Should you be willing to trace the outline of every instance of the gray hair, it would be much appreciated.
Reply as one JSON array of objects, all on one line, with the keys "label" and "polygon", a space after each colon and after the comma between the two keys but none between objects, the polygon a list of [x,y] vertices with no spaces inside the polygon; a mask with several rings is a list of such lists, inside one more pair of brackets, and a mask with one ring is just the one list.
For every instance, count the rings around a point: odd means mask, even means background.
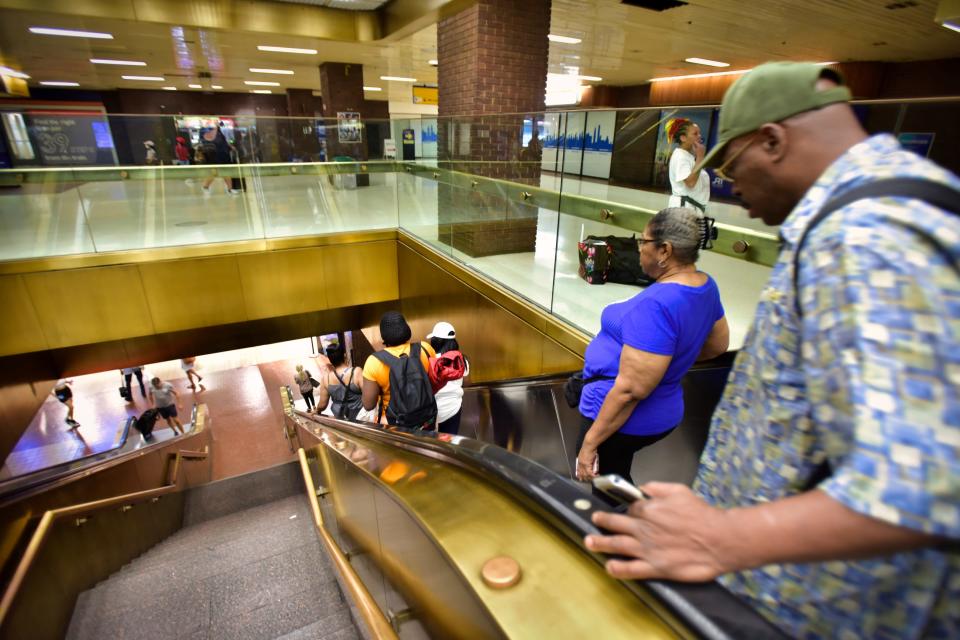
[{"label": "gray hair", "polygon": [[670,207],[659,211],[650,221],[648,225],[648,233],[656,243],[670,242],[673,247],[673,254],[681,264],[692,264],[697,261],[704,236],[704,225],[698,213],[692,209],[683,207]]}]

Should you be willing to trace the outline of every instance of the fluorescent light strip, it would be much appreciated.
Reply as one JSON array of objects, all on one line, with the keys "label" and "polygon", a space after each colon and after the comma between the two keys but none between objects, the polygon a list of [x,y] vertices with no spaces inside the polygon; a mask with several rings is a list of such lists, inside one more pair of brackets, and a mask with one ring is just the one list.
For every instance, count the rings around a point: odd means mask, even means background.
[{"label": "fluorescent light strip", "polygon": [[418,81],[414,78],[394,76],[380,76],[381,80],[389,81],[406,82],[414,82]]},{"label": "fluorescent light strip", "polygon": [[24,79],[30,79],[29,75],[20,71],[15,70],[4,66],[0,66],[0,74],[15,78]]},{"label": "fluorescent light strip", "polygon": [[29,31],[35,34],[56,36],[77,37],[100,39],[113,39],[113,35],[109,33],[97,32],[41,27],[30,27]]},{"label": "fluorescent light strip", "polygon": [[548,34],[548,40],[554,42],[570,44],[578,44],[582,42],[582,39],[573,37],[564,36],[553,34]]},{"label": "fluorescent light strip", "polygon": [[188,88],[195,89],[202,89],[202,85],[198,84],[188,84]]},{"label": "fluorescent light strip", "polygon": [[248,71],[255,73],[271,74],[280,75],[294,75],[294,71],[290,70],[277,69],[261,68],[249,68]]},{"label": "fluorescent light strip", "polygon": [[128,75],[121,75],[122,79],[126,80],[137,81],[157,81],[161,82],[165,81],[165,78],[161,76],[150,76]]},{"label": "fluorescent light strip", "polygon": [[365,91],[371,91],[376,92],[383,91],[381,87],[368,86],[364,86],[363,89]]},{"label": "fluorescent light strip", "polygon": [[714,67],[728,67],[731,65],[728,63],[717,61],[696,57],[685,58],[685,62],[702,65]]},{"label": "fluorescent light strip", "polygon": [[171,91],[176,91],[177,89],[177,87],[171,86],[166,86],[162,88],[164,89],[162,90]]},{"label": "fluorescent light strip", "polygon": [[[713,77],[744,74],[753,69],[744,69],[746,70],[727,71],[688,75],[652,78],[648,82],[654,82],[676,80],[692,79],[696,78]],[[838,64],[835,60],[830,62],[814,63],[818,66],[828,66]]]},{"label": "fluorescent light strip", "polygon": [[279,87],[281,83],[269,81],[244,81],[244,84],[251,86],[268,86]]},{"label": "fluorescent light strip", "polygon": [[94,64],[114,65],[123,66],[147,66],[147,63],[142,61],[134,61],[122,60],[108,59],[92,58],[88,60]]},{"label": "fluorescent light strip", "polygon": [[258,89],[256,90],[252,90],[249,92],[256,94],[272,94],[272,90],[266,89]]},{"label": "fluorescent light strip", "polygon": [[79,82],[61,81],[42,81],[38,84],[45,86],[70,87],[75,87],[79,86]]},{"label": "fluorescent light strip", "polygon": [[319,52],[315,49],[284,47],[260,45],[256,48],[261,51],[302,54],[311,55],[315,55]]},{"label": "fluorescent light strip", "polygon": [[437,59],[431,59],[427,61],[429,65],[434,66],[438,66],[439,62]]},{"label": "fluorescent light strip", "polygon": [[948,29],[956,32],[960,32],[960,24],[955,23],[951,21],[944,21],[941,26]]},{"label": "fluorescent light strip", "polygon": [[220,85],[211,85],[211,89],[218,90],[222,89],[223,87]]},{"label": "fluorescent light strip", "polygon": [[601,77],[581,75],[577,77],[581,80],[595,82],[599,82],[603,80],[603,78]]}]

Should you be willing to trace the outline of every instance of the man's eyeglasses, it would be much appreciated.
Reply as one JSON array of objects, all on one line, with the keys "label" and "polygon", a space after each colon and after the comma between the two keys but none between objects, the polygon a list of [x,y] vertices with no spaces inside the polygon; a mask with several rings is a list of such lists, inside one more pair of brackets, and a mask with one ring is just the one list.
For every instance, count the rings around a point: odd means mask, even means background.
[{"label": "man's eyeglasses", "polygon": [[745,150],[749,147],[758,139],[757,135],[752,136],[748,142],[743,145],[726,160],[721,166],[714,170],[715,175],[726,181],[731,183],[735,181],[731,169],[733,164]]}]

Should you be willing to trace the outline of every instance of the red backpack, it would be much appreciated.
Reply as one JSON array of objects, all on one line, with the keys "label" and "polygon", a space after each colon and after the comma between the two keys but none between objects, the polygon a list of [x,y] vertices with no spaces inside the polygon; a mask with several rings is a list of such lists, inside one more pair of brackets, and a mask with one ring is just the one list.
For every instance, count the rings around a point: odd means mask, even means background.
[{"label": "red backpack", "polygon": [[448,381],[461,379],[465,376],[466,364],[465,359],[461,352],[456,350],[450,350],[438,356],[429,358],[429,367],[428,372],[431,384],[434,394],[442,388]]}]

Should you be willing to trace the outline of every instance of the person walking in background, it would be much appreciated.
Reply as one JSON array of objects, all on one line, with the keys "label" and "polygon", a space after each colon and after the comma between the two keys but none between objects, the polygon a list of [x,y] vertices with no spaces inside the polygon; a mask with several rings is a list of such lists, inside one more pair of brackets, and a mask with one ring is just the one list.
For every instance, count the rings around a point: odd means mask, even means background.
[{"label": "person walking in background", "polygon": [[149,140],[144,142],[145,152],[145,165],[155,165],[159,164],[159,158],[153,141]]},{"label": "person walking in background", "polygon": [[190,151],[186,143],[186,139],[181,136],[177,136],[176,139],[174,165],[190,165]]},{"label": "person walking in background", "polygon": [[316,403],[314,395],[314,379],[311,375],[303,366],[298,364],[295,372],[294,380],[297,385],[306,404],[308,413],[312,413],[316,412]]},{"label": "person walking in background", "polygon": [[71,387],[72,381],[65,379],[59,380],[51,394],[59,401],[67,407],[67,412],[65,421],[72,430],[80,426],[80,423],[74,419],[74,406],[73,395]]},{"label": "person walking in background", "polygon": [[126,396],[129,402],[132,402],[132,391],[131,386],[132,378],[135,374],[136,378],[137,378],[142,397],[146,398],[147,394],[143,377],[143,367],[141,366],[125,368],[121,369],[124,377],[126,392]]},{"label": "person walking in background", "polygon": [[639,241],[642,270],[656,282],[629,300],[608,305],[601,314],[601,329],[585,350],[583,376],[585,383],[579,405],[582,427],[576,471],[577,479],[588,480],[596,475],[617,474],[630,481],[632,463],[635,452],[668,436],[681,421],[685,410],[681,381],[694,362],[725,354],[728,346],[729,330],[716,281],[695,267],[700,251],[711,236],[709,221],[690,209],[677,207],[662,210],[649,221]]},{"label": "person walking in background", "polygon": [[188,388],[192,390],[196,390],[196,385],[199,384],[201,392],[205,390],[205,386],[200,383],[203,379],[196,370],[196,357],[187,357],[181,359],[181,367],[187,375],[189,384]]},{"label": "person walking in background", "polygon": [[837,70],[816,64],[776,62],[758,66],[738,79],[725,93],[719,117],[719,141],[703,162],[731,184],[750,216],[779,227],[781,249],[713,417],[694,488],[675,483],[649,483],[642,488],[653,499],[632,503],[626,515],[596,512],[592,521],[611,535],[590,535],[585,544],[591,551],[617,555],[606,563],[608,572],[621,579],[703,581],[715,579],[793,638],[960,638],[960,335],[960,177],[902,147],[891,134],[868,135],[850,103],[851,93]]},{"label": "person walking in background", "polygon": [[[448,380],[435,394],[437,409],[438,432],[457,435],[459,429],[463,398],[463,378],[469,375],[469,363],[464,357],[463,362],[465,369],[460,377]],[[427,337],[436,354],[436,358],[442,358],[450,352],[460,353],[460,347],[456,339],[456,331],[452,324],[445,322],[437,322]]]},{"label": "person walking in background", "polygon": [[185,433],[184,428],[178,417],[177,409],[181,407],[179,397],[172,384],[168,382],[164,382],[158,377],[154,377],[151,381],[150,391],[149,395],[152,402],[159,413],[167,422],[174,434],[181,434]]},{"label": "person walking in background", "polygon": [[685,118],[678,118],[668,122],[666,127],[669,143],[677,142],[677,146],[672,153],[669,162],[669,178],[672,194],[668,202],[668,207],[686,207],[696,210],[700,216],[703,216],[710,197],[710,179],[708,173],[696,166],[703,159],[705,150],[699,125]]},{"label": "person walking in background", "polygon": [[[229,147],[219,127],[208,129],[201,137],[199,148],[202,153],[204,164],[210,165],[225,164],[230,164],[230,154]],[[216,179],[211,170],[211,175],[205,178],[201,186],[205,194],[209,195],[211,185]],[[228,193],[231,188],[231,181],[229,177],[224,176],[223,178]]]},{"label": "person walking in background", "polygon": [[331,412],[336,418],[354,421],[363,407],[362,400],[362,391],[363,381],[361,369],[347,364],[345,350],[339,345],[332,345],[326,349],[326,354],[332,367],[324,373],[323,383],[320,387],[318,405],[318,412],[323,411],[332,401]]}]

